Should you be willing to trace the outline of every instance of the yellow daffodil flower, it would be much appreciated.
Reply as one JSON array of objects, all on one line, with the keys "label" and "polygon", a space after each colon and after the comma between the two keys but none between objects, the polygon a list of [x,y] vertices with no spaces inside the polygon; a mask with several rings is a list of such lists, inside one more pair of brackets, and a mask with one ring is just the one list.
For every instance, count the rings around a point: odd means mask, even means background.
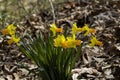
[{"label": "yellow daffodil flower", "polygon": [[62,47],[66,48],[67,46],[66,40],[64,36],[65,35],[58,35],[57,38],[54,39],[54,43],[55,47]]},{"label": "yellow daffodil flower", "polygon": [[68,48],[76,48],[76,46],[81,44],[81,40],[75,40],[75,37],[67,37],[67,41],[66,38],[65,39],[64,35],[58,35],[56,39],[54,39],[54,43],[55,47],[59,47]]},{"label": "yellow daffodil flower", "polygon": [[18,44],[18,43],[20,40],[19,36],[17,39],[15,36],[16,35],[12,35],[11,39],[7,41],[10,46],[13,42],[14,43]]},{"label": "yellow daffodil flower", "polygon": [[93,46],[97,45],[102,46],[104,44],[102,42],[96,39],[96,37],[92,37],[92,40],[91,38],[90,43],[91,41],[90,46],[94,47]]},{"label": "yellow daffodil flower", "polygon": [[87,36],[90,32],[90,30],[87,24],[86,23],[84,27],[83,25],[83,30],[86,31],[84,35],[85,36]]},{"label": "yellow daffodil flower", "polygon": [[9,24],[7,28],[2,30],[2,34],[4,35],[8,34],[13,35],[15,35],[16,28],[12,23],[10,26]]},{"label": "yellow daffodil flower", "polygon": [[3,35],[4,35],[8,34],[7,29],[2,29],[2,31],[1,31]]},{"label": "yellow daffodil flower", "polygon": [[72,34],[74,35],[78,32],[82,32],[84,30],[81,28],[77,28],[77,24],[75,23],[74,22],[72,29]]},{"label": "yellow daffodil flower", "polygon": [[96,32],[96,30],[94,29],[89,28],[87,24],[86,23],[84,27],[83,25],[83,31],[86,31],[84,35],[85,36],[86,36],[90,33],[91,33],[95,34]]},{"label": "yellow daffodil flower", "polygon": [[57,31],[58,32],[62,33],[63,31],[63,29],[61,28],[57,28],[55,24],[53,23],[51,26],[50,30],[53,32],[53,36],[56,36]]},{"label": "yellow daffodil flower", "polygon": [[81,44],[81,40],[75,40],[75,37],[67,37],[67,40],[68,48],[76,48],[76,45],[80,45]]},{"label": "yellow daffodil flower", "polygon": [[90,29],[90,33],[91,33],[95,34],[96,32],[96,30],[91,28]]},{"label": "yellow daffodil flower", "polygon": [[15,34],[16,28],[13,24],[9,25],[8,24],[7,30],[8,34],[13,35]]}]

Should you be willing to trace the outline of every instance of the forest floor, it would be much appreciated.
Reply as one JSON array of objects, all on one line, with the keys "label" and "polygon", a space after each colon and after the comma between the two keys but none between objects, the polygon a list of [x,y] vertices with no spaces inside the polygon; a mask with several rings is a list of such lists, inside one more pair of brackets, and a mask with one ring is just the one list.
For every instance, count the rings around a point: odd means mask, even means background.
[{"label": "forest floor", "polygon": [[[88,46],[84,46],[81,53],[80,58],[72,72],[74,80],[82,80],[80,79],[89,80],[120,80],[120,1],[118,0],[102,0],[100,1],[98,0],[85,1],[83,0],[76,2],[75,1],[59,3],[54,5],[56,21],[57,26],[62,27],[66,27],[71,28],[73,23],[76,22],[78,27],[82,27],[84,24],[88,24],[90,28],[94,28],[98,31],[96,35],[99,40],[103,42],[103,46],[101,47],[95,46],[97,47],[92,48]],[[0,80],[40,80],[38,73],[38,69],[36,65],[21,52],[16,45],[9,45],[5,43],[1,35],[0,37]],[[46,31],[54,21],[52,12],[48,9],[52,8],[48,8],[41,11],[30,15],[28,15],[22,19],[18,20],[20,22],[13,22],[17,25],[18,29],[18,33],[22,36],[28,34],[27,31],[33,37],[41,31],[41,30]],[[13,19],[7,23],[12,23],[10,22],[15,20]],[[35,74],[32,73],[37,73]]]}]

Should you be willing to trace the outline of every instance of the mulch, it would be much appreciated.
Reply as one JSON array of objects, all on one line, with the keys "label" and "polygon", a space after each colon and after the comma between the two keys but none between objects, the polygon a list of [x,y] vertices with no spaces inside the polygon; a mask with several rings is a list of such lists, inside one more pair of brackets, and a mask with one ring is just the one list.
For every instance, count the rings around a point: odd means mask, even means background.
[{"label": "mulch", "polygon": [[[82,27],[84,24],[88,24],[90,28],[95,28],[97,31],[97,35],[96,33],[97,38],[103,42],[103,46],[101,47],[96,46],[92,48],[87,45],[83,47],[82,52],[80,56],[80,58],[78,62],[77,61],[75,67],[72,71],[72,77],[76,80],[82,80],[80,79],[89,80],[119,80],[120,78],[120,27],[120,1],[114,0],[96,0],[86,1],[82,0],[78,2],[69,2],[59,3],[54,5],[55,11],[56,21],[55,19],[57,27],[71,28],[73,23],[76,22],[78,27]],[[0,80],[36,80],[40,80],[39,74],[37,66],[20,51],[16,45],[9,45],[4,41],[2,37],[0,37]],[[18,34],[26,39],[26,35],[30,35],[34,38],[40,31],[45,32],[47,32],[50,26],[50,25],[53,21],[53,16],[51,11],[49,10],[52,8],[48,8],[48,9],[40,11],[40,13],[38,14],[34,14],[28,18],[23,19],[17,27],[18,27]],[[36,74],[33,73],[36,72]]]}]

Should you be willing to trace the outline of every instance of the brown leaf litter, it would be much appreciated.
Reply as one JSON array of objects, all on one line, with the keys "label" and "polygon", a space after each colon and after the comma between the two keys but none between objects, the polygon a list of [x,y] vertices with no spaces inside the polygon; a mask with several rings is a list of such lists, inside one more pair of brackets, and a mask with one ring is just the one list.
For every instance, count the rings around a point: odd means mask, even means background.
[{"label": "brown leaf litter", "polygon": [[[80,2],[68,2],[62,3],[55,5],[56,23],[58,27],[71,28],[73,23],[76,22],[77,26],[81,27],[86,23],[90,25],[90,27],[95,28],[97,31],[97,37],[102,41],[103,41],[104,46],[99,48],[98,46],[92,48],[88,46],[84,46],[78,62],[77,61],[75,67],[72,71],[72,76],[73,80],[83,80],[81,79],[88,80],[119,80],[120,78],[120,27],[120,1],[114,0],[108,1],[110,0],[103,0],[97,1],[99,0],[94,0],[88,1],[80,0]],[[22,53],[19,50],[16,45],[9,46],[5,43],[3,39],[0,36],[0,45],[1,43],[0,50],[0,80],[7,80],[5,79],[12,80],[33,80],[33,79],[37,80],[38,76],[39,76],[37,70],[38,69],[34,63],[32,62]],[[20,33],[20,36],[24,37],[26,40],[26,35],[30,34],[33,38],[42,30],[43,34],[48,30],[53,19],[51,12],[49,10],[46,10],[42,11],[38,14],[33,14],[29,19],[25,19],[19,23],[21,27],[18,27],[18,33]],[[36,71],[36,74],[31,73]]]}]

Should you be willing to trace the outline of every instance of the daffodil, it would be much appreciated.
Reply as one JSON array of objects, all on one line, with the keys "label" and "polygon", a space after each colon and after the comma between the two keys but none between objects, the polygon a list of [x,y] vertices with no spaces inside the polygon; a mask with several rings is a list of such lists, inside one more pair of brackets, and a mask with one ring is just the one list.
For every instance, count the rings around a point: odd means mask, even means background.
[{"label": "daffodil", "polygon": [[14,35],[16,30],[16,25],[15,27],[12,23],[11,25],[8,25],[7,30],[8,34],[13,35]]},{"label": "daffodil", "polygon": [[4,35],[8,34],[7,29],[2,29],[2,31],[1,31],[3,35]]},{"label": "daffodil", "polygon": [[57,38],[54,39],[54,43],[55,47],[62,47],[66,48],[67,46],[66,40],[64,36],[65,35],[58,35]]},{"label": "daffodil", "polygon": [[7,28],[2,30],[2,34],[4,35],[8,34],[13,35],[15,35],[16,27],[12,24],[10,24],[10,26],[9,24]]},{"label": "daffodil", "polygon": [[76,48],[76,46],[81,44],[81,40],[76,40],[75,37],[67,37],[67,40],[64,35],[58,35],[57,38],[54,39],[54,43],[55,47],[59,47],[68,48]]},{"label": "daffodil", "polygon": [[14,43],[19,44],[17,43],[21,40],[20,39],[19,37],[15,37],[15,35],[12,35],[10,40],[7,41],[10,46],[13,42]]},{"label": "daffodil", "polygon": [[56,33],[59,32],[61,32],[59,33],[63,32],[63,29],[61,28],[57,28],[55,24],[53,23],[51,26],[50,30],[53,32],[53,36],[56,36]]},{"label": "daffodil", "polygon": [[72,34],[74,35],[78,32],[82,32],[84,30],[81,28],[77,28],[77,24],[75,23],[74,22],[72,29]]},{"label": "daffodil", "polygon": [[67,37],[67,42],[68,48],[76,48],[76,45],[80,45],[81,44],[81,40],[75,40],[75,37]]},{"label": "daffodil", "polygon": [[91,33],[95,34],[96,32],[96,30],[91,28],[90,29],[86,23],[84,27],[83,25],[83,31],[86,31],[84,35],[85,36],[86,36],[90,33]]},{"label": "daffodil", "polygon": [[91,38],[90,43],[91,41],[90,46],[94,47],[93,46],[97,45],[102,46],[104,44],[102,42],[96,39],[96,37],[92,37],[92,40]]}]

